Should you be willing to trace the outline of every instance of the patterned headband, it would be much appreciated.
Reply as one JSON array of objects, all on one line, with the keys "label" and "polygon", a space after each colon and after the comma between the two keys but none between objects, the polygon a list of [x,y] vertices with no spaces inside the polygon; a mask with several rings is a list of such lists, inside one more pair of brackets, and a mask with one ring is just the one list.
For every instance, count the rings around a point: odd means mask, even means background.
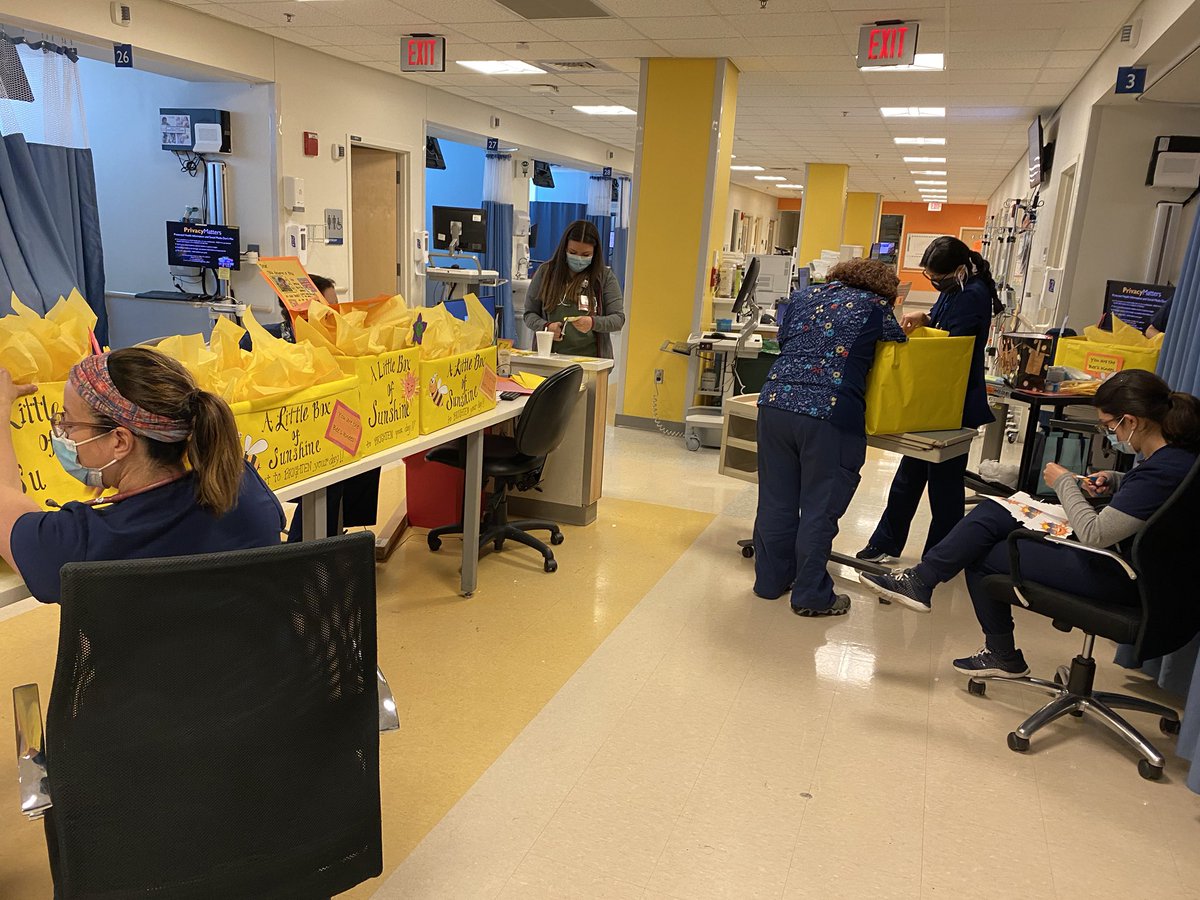
[{"label": "patterned headband", "polygon": [[174,418],[153,413],[143,409],[123,396],[112,381],[108,367],[108,353],[87,357],[69,372],[69,382],[82,399],[93,411],[114,421],[137,435],[166,443],[176,443],[186,440],[193,431],[191,418]]}]

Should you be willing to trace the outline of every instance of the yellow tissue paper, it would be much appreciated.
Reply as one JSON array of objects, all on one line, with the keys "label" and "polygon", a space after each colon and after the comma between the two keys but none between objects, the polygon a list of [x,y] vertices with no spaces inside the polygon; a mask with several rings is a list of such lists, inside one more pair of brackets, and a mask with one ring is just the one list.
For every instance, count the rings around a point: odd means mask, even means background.
[{"label": "yellow tissue paper", "polygon": [[14,294],[11,299],[13,313],[0,319],[0,365],[7,369],[17,384],[49,383],[65,381],[71,368],[91,352],[91,334],[97,322],[96,315],[77,291],[72,291],[68,298],[60,298],[53,308],[43,317],[22,303]]},{"label": "yellow tissue paper", "polygon": [[1117,316],[1112,315],[1112,332],[1103,330],[1097,326],[1089,326],[1084,329],[1084,334],[1089,341],[1114,345],[1141,348],[1147,348],[1151,346],[1151,340],[1135,328],[1120,320]]}]

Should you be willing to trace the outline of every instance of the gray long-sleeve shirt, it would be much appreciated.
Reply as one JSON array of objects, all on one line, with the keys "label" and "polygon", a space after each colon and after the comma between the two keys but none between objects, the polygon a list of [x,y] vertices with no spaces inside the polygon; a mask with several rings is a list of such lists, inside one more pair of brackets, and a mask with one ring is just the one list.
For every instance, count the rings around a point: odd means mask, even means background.
[{"label": "gray long-sleeve shirt", "polygon": [[[1145,525],[1144,521],[1110,506],[1097,512],[1082,489],[1078,480],[1071,473],[1064,473],[1052,486],[1061,501],[1076,537],[1083,544],[1102,549],[1111,547],[1135,535]],[[1114,494],[1120,485],[1121,474],[1114,472],[1104,472]]]},{"label": "gray long-sleeve shirt", "polygon": [[[602,358],[613,358],[611,333],[621,331],[625,322],[623,297],[619,281],[610,268],[604,266],[601,289],[601,315],[593,316],[593,329],[597,337],[597,351]],[[533,332],[544,330],[547,324],[542,293],[547,267],[543,265],[535,272],[526,295],[523,316],[526,326]]]}]

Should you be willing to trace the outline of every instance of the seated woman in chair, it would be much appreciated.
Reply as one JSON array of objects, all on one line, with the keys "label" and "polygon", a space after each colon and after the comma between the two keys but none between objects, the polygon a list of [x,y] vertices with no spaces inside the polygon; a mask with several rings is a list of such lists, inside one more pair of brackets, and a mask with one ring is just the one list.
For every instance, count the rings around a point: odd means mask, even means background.
[{"label": "seated woman in chair", "polygon": [[[1188,394],[1173,392],[1160,377],[1140,369],[1116,373],[1098,389],[1094,402],[1110,443],[1121,452],[1140,454],[1144,460],[1129,473],[1102,472],[1083,480],[1056,463],[1047,464],[1043,477],[1060,498],[1077,540],[1088,546],[1125,552],[1156,510],[1167,501],[1195,465],[1200,445],[1200,400]],[[908,608],[929,613],[934,589],[965,570],[968,589],[985,636],[985,647],[973,656],[953,660],[954,668],[964,674],[1019,678],[1030,671],[1015,641],[1011,606],[990,598],[980,585],[985,576],[1010,572],[1008,535],[1022,527],[1004,507],[992,502],[982,502],[913,568],[886,576],[860,575],[861,581]],[[1021,548],[1022,575],[1044,585],[1114,603],[1138,604],[1136,589],[1111,561],[1102,557],[1044,544],[1030,544]],[[1111,502],[1098,513],[1088,501],[1088,495],[1111,497]]]},{"label": "seated woman in chair", "polygon": [[[51,440],[56,457],[67,472],[93,489],[115,489],[116,494],[85,503],[73,502],[46,513],[23,492],[10,429],[0,429],[0,556],[20,574],[33,596],[44,603],[60,599],[59,570],[68,562],[178,556],[277,545],[285,520],[277,498],[244,459],[233,414],[223,399],[201,390],[180,363],[148,348],[129,348],[89,357],[71,370],[60,410],[51,419]],[[0,367],[0,406],[7,411],[18,398],[36,392],[34,386],[15,386],[8,371]]]}]

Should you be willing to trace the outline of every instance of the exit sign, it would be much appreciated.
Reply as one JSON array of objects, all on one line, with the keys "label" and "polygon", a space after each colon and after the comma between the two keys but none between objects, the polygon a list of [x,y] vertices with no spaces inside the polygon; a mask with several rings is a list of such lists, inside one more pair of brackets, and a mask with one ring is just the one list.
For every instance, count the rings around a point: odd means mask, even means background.
[{"label": "exit sign", "polygon": [[400,67],[402,72],[445,72],[445,37],[423,34],[402,36],[401,40]]},{"label": "exit sign", "polygon": [[918,22],[881,22],[870,25],[864,25],[860,29],[857,63],[859,68],[867,67],[912,65],[915,59],[918,31]]},{"label": "exit sign", "polygon": [[927,206],[927,210],[930,212],[940,212],[942,209],[942,203],[938,201],[930,201]]}]

